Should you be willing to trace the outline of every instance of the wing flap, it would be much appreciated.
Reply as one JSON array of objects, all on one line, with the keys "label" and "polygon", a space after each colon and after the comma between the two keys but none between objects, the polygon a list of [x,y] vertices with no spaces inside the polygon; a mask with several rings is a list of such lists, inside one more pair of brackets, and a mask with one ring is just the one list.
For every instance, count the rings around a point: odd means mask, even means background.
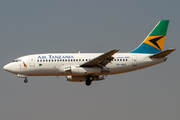
[{"label": "wing flap", "polygon": [[105,59],[98,64],[100,64],[105,65],[112,61],[114,58],[115,57],[109,57]]},{"label": "wing flap", "polygon": [[168,49],[159,53],[155,54],[149,57],[152,58],[159,58],[164,57],[168,55],[177,49],[172,48],[174,49]]},{"label": "wing flap", "polygon": [[120,50],[115,50],[117,49],[113,50],[110,50],[110,51],[99,56],[79,66],[82,67],[93,67],[94,66],[103,67],[107,65],[109,63],[114,59],[112,56],[113,55]]}]

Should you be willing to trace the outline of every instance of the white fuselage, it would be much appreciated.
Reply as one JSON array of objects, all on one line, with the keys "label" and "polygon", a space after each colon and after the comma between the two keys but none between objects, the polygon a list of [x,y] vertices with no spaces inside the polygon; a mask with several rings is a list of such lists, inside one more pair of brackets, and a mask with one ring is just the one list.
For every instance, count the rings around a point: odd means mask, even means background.
[{"label": "white fuselage", "polygon": [[[10,63],[3,67],[5,69],[13,74],[17,74],[29,76],[65,76],[69,75],[74,76],[79,76],[86,75],[90,74],[94,76],[101,75],[107,75],[123,73],[128,72],[147,67],[166,61],[166,57],[161,58],[157,59],[156,58],[152,59],[149,56],[153,54],[147,54],[127,53],[117,53],[113,55],[114,59],[108,64],[104,67],[92,67],[88,68],[84,67],[78,67],[82,64],[102,54],[103,53],[54,53],[50,53],[48,54],[37,54],[29,55],[17,58],[15,61]],[[70,69],[71,69],[74,68],[75,72],[67,72],[69,68]]]},{"label": "white fuselage", "polygon": [[154,28],[139,46],[135,49],[129,53],[117,53],[120,49],[113,49],[107,52],[103,53],[57,53],[39,54],[27,55],[16,59],[12,62],[4,66],[4,70],[12,73],[17,75],[18,77],[25,78],[24,83],[28,83],[27,76],[66,76],[67,81],[77,82],[81,82],[85,81],[85,83],[88,87],[92,81],[96,81],[105,79],[104,76],[123,73],[132,71],[144,68],[164,62],[168,58],[166,57],[176,49],[168,49],[163,52],[164,41],[165,43],[166,34],[169,22],[169,20],[160,20]]}]

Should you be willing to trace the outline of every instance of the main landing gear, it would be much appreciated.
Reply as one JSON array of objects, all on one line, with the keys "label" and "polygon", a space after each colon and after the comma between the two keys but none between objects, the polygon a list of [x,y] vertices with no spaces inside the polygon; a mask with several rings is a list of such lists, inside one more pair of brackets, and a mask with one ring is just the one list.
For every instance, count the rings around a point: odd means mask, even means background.
[{"label": "main landing gear", "polygon": [[88,77],[85,83],[87,86],[90,86],[92,81],[94,80],[94,77],[92,76],[88,76]]}]

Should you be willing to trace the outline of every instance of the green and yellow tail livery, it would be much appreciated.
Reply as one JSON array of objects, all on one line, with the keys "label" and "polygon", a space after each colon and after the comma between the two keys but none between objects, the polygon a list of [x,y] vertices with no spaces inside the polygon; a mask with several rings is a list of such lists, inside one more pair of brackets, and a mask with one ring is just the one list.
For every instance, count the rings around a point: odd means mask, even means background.
[{"label": "green and yellow tail livery", "polygon": [[163,20],[159,21],[159,22],[150,33],[140,45],[134,50],[129,53],[138,53],[151,54],[155,54],[163,51],[163,48],[165,40],[168,27],[169,21],[170,20]]}]

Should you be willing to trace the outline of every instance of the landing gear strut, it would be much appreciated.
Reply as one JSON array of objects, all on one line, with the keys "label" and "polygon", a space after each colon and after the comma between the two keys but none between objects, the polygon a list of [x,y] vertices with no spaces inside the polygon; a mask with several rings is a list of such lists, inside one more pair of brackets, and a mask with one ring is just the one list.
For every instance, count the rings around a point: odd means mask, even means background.
[{"label": "landing gear strut", "polygon": [[25,78],[24,83],[27,83],[28,82],[27,78]]},{"label": "landing gear strut", "polygon": [[89,76],[86,81],[85,84],[88,86],[90,86],[92,81],[94,80],[94,77],[93,76]]}]

